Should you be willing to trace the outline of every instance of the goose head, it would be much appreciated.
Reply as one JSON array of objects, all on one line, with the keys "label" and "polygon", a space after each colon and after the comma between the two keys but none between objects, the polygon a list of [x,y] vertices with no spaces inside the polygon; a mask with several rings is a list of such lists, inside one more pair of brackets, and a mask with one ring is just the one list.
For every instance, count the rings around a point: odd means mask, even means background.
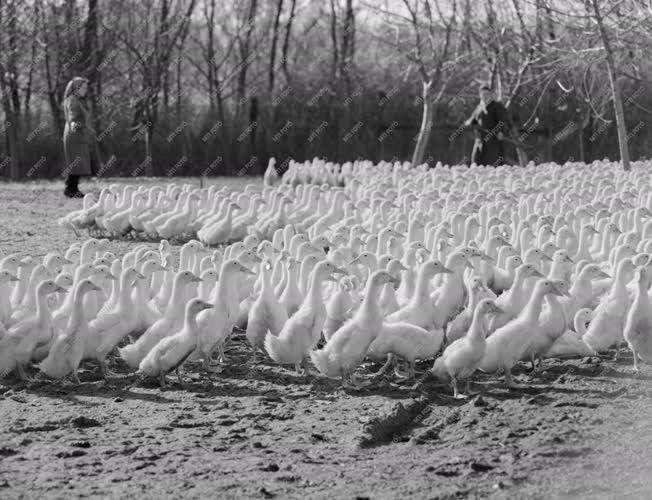
[{"label": "goose head", "polygon": [[[244,250],[237,255],[237,260],[242,263],[246,266],[252,266],[263,261],[254,251],[250,250]],[[254,274],[256,273],[251,273]]]},{"label": "goose head", "polygon": [[565,280],[561,279],[563,280],[552,280],[553,283],[556,289],[561,295],[565,296],[569,296],[570,285],[569,281]]},{"label": "goose head", "polygon": [[364,251],[357,256],[349,262],[348,266],[355,264],[369,266],[375,266],[377,263],[377,259],[374,253],[368,251]]},{"label": "goose head", "polygon": [[179,271],[175,277],[175,281],[180,285],[184,285],[192,283],[197,283],[202,282],[202,279],[189,270]]},{"label": "goose head", "polygon": [[474,253],[471,247],[466,247],[464,250],[451,254],[448,258],[446,265],[446,267],[453,271],[461,271],[466,267],[474,270],[474,267],[469,260],[469,256]]},{"label": "goose head", "polygon": [[452,274],[453,270],[446,266],[439,260],[427,260],[422,264],[420,268],[420,272],[430,279],[438,274]]},{"label": "goose head", "polygon": [[506,269],[511,271],[516,269],[520,266],[523,265],[523,261],[521,257],[518,255],[512,255],[507,258],[506,263]]},{"label": "goose head", "polygon": [[415,252],[419,250],[423,250],[429,256],[431,252],[426,248],[423,242],[419,241],[416,241],[409,244],[408,249],[414,250]]},{"label": "goose head", "polygon": [[637,281],[642,290],[647,290],[650,286],[651,278],[649,270],[644,266],[640,266],[636,270]]},{"label": "goose head", "polygon": [[37,293],[39,297],[44,297],[50,294],[55,293],[66,293],[69,291],[63,287],[58,284],[53,280],[45,280],[39,284],[37,289]]},{"label": "goose head", "polygon": [[285,265],[287,270],[290,271],[294,271],[300,268],[300,261],[288,255],[285,261]]},{"label": "goose head", "polygon": [[646,266],[649,261],[649,255],[645,253],[640,253],[636,255],[635,255],[632,260],[636,268]]},{"label": "goose head", "polygon": [[[388,263],[385,269],[400,282],[401,278],[401,273],[408,270],[399,259],[392,258]],[[395,286],[398,288],[398,285]]]},{"label": "goose head", "polygon": [[504,312],[503,309],[498,306],[493,299],[485,298],[478,303],[476,310],[479,314],[484,315],[497,314],[501,314]]},{"label": "goose head", "polygon": [[205,270],[201,273],[200,281],[202,282],[206,282],[210,284],[215,284],[219,278],[219,271],[213,268],[210,268]]},{"label": "goose head", "polygon": [[143,265],[140,271],[143,277],[147,279],[157,272],[165,271],[168,269],[162,265],[156,260],[147,260]]},{"label": "goose head", "polygon": [[391,275],[389,272],[382,270],[373,273],[370,278],[368,282],[368,286],[370,290],[378,291],[384,284],[389,283],[396,285],[400,284],[400,280]]},{"label": "goose head", "polygon": [[322,260],[316,264],[313,270],[313,276],[321,281],[326,280],[336,282],[340,280],[335,275],[348,275],[347,271],[339,268],[334,264],[327,260]]},{"label": "goose head", "polygon": [[97,266],[93,265],[91,273],[91,277],[96,279],[102,282],[105,280],[109,281],[113,281],[118,280],[116,276],[112,274],[109,267],[105,265],[101,265]]},{"label": "goose head", "polygon": [[603,271],[598,264],[589,263],[581,270],[580,275],[587,278],[592,281],[610,278],[610,275]]},{"label": "goose head", "polygon": [[[269,240],[265,240],[261,242],[257,246],[256,254],[262,259],[272,259],[273,253],[274,255],[275,250],[272,243]],[[253,250],[253,248],[248,248],[249,250]]]},{"label": "goose head", "polygon": [[186,316],[196,317],[200,312],[206,310],[214,308],[214,305],[203,300],[198,298],[194,298],[187,303],[186,308]]},{"label": "goose head", "polygon": [[636,268],[630,258],[623,258],[619,263],[617,267],[616,275],[626,283],[630,281],[633,277],[634,271],[635,273]]},{"label": "goose head", "polygon": [[90,279],[88,278],[81,281],[77,289],[77,296],[83,296],[91,292],[100,292],[104,290]]},{"label": "goose head", "polygon": [[620,235],[622,232],[617,224],[613,222],[609,222],[605,227],[604,230],[608,236]]},{"label": "goose head", "polygon": [[554,263],[567,265],[574,264],[573,259],[569,256],[567,251],[564,249],[558,249],[553,255],[552,260]]},{"label": "goose head", "polygon": [[488,290],[487,286],[482,278],[478,276],[475,276],[470,280],[469,285],[469,289],[476,293],[479,292],[487,292]]},{"label": "goose head", "polygon": [[554,281],[546,279],[541,279],[536,283],[535,288],[535,294],[539,293],[543,295],[551,294],[557,296],[562,296],[565,294],[560,290],[558,289]]},{"label": "goose head", "polygon": [[332,244],[326,236],[322,235],[321,235],[312,239],[310,243],[315,248],[323,250],[323,249],[328,248],[332,246]]},{"label": "goose head", "polygon": [[70,260],[57,253],[50,253],[45,256],[43,260],[43,264],[48,271],[53,275],[58,274],[62,270],[64,265],[68,264],[72,264],[74,263]]},{"label": "goose head", "polygon": [[129,283],[132,287],[136,285],[137,281],[145,279],[145,276],[133,267],[129,267],[124,272],[123,270],[125,283]]},{"label": "goose head", "polygon": [[4,270],[0,271],[0,284],[3,284],[11,282],[15,282],[19,280],[19,278],[14,274],[7,270]]},{"label": "goose head", "polygon": [[247,275],[256,275],[253,271],[237,260],[235,259],[230,259],[223,264],[222,268],[221,277],[232,276],[236,275],[240,273]]},{"label": "goose head", "polygon": [[54,281],[60,286],[67,289],[73,286],[73,277],[70,273],[64,272],[60,272],[56,277]]},{"label": "goose head", "polygon": [[[248,249],[252,250],[257,247],[261,243],[257,235],[253,234],[249,234],[244,238],[243,242],[245,247]],[[270,247],[271,245],[272,247],[272,243],[266,240]]]},{"label": "goose head", "polygon": [[529,264],[525,263],[520,266],[516,269],[516,276],[524,278],[534,277],[543,278],[542,274],[533,264]]}]

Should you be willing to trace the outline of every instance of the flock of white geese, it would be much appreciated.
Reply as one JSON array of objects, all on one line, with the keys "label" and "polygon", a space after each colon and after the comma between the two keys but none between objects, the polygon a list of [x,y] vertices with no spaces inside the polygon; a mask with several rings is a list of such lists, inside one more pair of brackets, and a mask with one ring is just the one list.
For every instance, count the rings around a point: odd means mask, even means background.
[{"label": "flock of white geese", "polygon": [[[406,164],[358,162],[339,165],[317,161],[293,164],[281,178],[270,163],[263,184],[250,183],[241,192],[224,187],[112,185],[84,198],[83,207],[58,221],[62,226],[90,232],[88,239],[42,257],[13,254],[0,258],[0,377],[14,372],[24,381],[35,368],[53,380],[70,376],[77,382],[80,363],[97,363],[103,377],[111,377],[110,363],[124,365],[165,385],[166,375],[174,371],[182,384],[181,369],[186,362],[199,361],[206,372],[219,372],[228,361],[224,350],[235,328],[244,329],[253,354],[251,362],[288,365],[307,377],[313,365],[324,377],[341,378],[344,386],[359,387],[384,377],[414,378],[416,361],[435,360],[430,372],[451,386],[455,397],[465,397],[474,371],[503,373],[507,386],[518,387],[511,375],[515,364],[528,361],[538,371],[545,357],[592,356],[627,342],[637,372],[641,360],[652,361],[652,307],[650,300],[652,258],[652,196],[650,171],[638,164],[628,173],[611,163],[544,165],[522,168],[410,167]],[[108,235],[160,238],[158,250],[142,242],[120,257],[108,250]],[[356,369],[367,359],[385,364],[373,375],[356,376]],[[188,239],[177,254],[168,239]]]}]

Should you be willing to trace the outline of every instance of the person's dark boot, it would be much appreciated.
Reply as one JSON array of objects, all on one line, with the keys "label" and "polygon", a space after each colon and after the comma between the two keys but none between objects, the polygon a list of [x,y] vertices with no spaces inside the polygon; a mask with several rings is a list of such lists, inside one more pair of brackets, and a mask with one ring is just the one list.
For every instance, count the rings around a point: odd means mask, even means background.
[{"label": "person's dark boot", "polygon": [[84,194],[79,191],[78,186],[79,180],[79,176],[75,175],[68,175],[66,179],[65,184],[64,195],[69,198],[83,198]]}]

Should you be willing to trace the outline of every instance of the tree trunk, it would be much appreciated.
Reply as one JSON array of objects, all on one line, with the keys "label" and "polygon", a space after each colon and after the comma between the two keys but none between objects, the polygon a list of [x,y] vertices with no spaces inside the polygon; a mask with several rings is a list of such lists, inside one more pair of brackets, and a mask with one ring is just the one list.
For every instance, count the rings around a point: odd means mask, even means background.
[{"label": "tree trunk", "polygon": [[282,49],[282,65],[283,71],[286,81],[286,85],[289,85],[289,74],[287,61],[289,46],[289,42],[291,34],[292,25],[294,18],[295,14],[296,0],[291,0],[291,5],[289,17],[286,25],[286,29],[285,36]]},{"label": "tree trunk", "polygon": [[607,64],[610,83],[612,91],[613,100],[616,119],[617,129],[621,159],[624,170],[628,171],[631,167],[630,163],[627,132],[622,102],[620,86],[618,80],[618,75],[608,35],[604,27],[602,16],[599,9],[598,0],[592,0],[592,4],[605,52],[605,57]]},{"label": "tree trunk", "polygon": [[154,172],[152,152],[152,146],[151,141],[153,133],[153,127],[145,124],[145,150],[146,154],[145,163],[145,176],[150,177],[154,177]]},{"label": "tree trunk", "polygon": [[277,0],[277,8],[273,27],[272,42],[270,50],[270,60],[268,74],[268,85],[270,97],[273,97],[273,93],[275,80],[275,64],[280,22],[280,17],[282,12],[284,0]]},{"label": "tree trunk", "polygon": [[432,81],[423,82],[423,109],[422,122],[414,152],[412,160],[412,166],[415,167],[421,164],[425,155],[426,150],[434,120],[434,109],[432,101]]}]

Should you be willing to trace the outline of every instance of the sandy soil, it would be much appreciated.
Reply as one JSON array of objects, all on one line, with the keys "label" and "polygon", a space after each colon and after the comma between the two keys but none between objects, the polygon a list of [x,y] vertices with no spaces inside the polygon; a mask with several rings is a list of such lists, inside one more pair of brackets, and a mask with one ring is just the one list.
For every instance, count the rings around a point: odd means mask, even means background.
[{"label": "sandy soil", "polygon": [[[313,375],[309,380],[272,364],[252,365],[243,333],[236,332],[227,352],[231,360],[223,373],[210,378],[188,365],[183,388],[173,378],[169,389],[161,390],[152,382],[139,382],[116,361],[111,366],[121,376],[104,383],[95,364],[83,364],[80,387],[41,380],[24,384],[12,378],[0,381],[0,498],[138,497],[309,498],[652,498],[652,367],[643,365],[641,376],[632,374],[631,354],[623,348],[614,363],[612,351],[605,357],[547,362],[542,372],[531,375],[526,365],[517,370],[516,380],[529,388],[508,392],[497,377],[480,375],[475,380],[476,397],[462,401],[451,398],[449,389],[426,377],[402,384],[390,378],[362,391],[343,391],[336,382]],[[65,200],[59,193],[60,186],[50,183],[0,184],[0,253],[21,252],[36,256],[66,248],[76,237],[54,225],[55,218],[80,205],[80,200]],[[121,253],[134,242],[114,241],[114,251]],[[364,366],[369,373],[377,366]]]}]

